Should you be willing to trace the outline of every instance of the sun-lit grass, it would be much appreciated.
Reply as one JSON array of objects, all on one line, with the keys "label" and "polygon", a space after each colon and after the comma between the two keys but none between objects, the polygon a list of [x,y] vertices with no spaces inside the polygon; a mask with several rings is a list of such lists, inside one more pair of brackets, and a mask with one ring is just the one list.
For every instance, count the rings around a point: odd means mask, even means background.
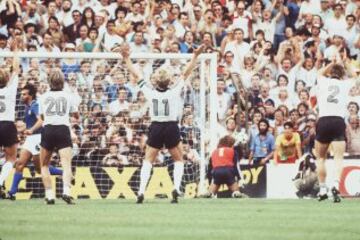
[{"label": "sun-lit grass", "polygon": [[340,239],[344,240],[355,239],[360,239],[360,201],[345,199],[339,204],[335,204],[330,201],[320,203],[315,200],[281,200],[247,199],[193,199],[181,200],[178,205],[170,204],[168,199],[156,200],[147,200],[141,205],[136,205],[134,201],[118,199],[120,200],[77,200],[77,204],[72,206],[67,205],[58,199],[55,206],[45,206],[42,200],[21,200],[13,202],[0,200],[0,240],[43,239],[153,239],[159,240],[164,239],[259,239],[317,239]]}]

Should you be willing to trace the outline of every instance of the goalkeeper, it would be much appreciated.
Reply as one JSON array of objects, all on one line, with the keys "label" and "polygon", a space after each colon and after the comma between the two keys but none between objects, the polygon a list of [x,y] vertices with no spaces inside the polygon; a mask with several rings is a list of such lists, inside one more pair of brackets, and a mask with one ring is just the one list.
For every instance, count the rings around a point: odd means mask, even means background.
[{"label": "goalkeeper", "polygon": [[218,145],[217,149],[212,153],[210,163],[212,167],[212,182],[210,186],[210,193],[214,196],[216,195],[219,189],[222,184],[226,184],[232,193],[232,197],[239,198],[243,196],[239,190],[239,186],[235,178],[242,178],[239,164],[239,158],[233,146],[235,142],[234,138],[228,135],[220,139]]}]

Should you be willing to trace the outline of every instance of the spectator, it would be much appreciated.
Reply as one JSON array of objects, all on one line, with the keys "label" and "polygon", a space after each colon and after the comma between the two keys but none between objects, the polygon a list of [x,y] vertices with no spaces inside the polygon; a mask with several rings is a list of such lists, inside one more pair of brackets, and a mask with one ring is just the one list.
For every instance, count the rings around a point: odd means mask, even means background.
[{"label": "spectator", "polygon": [[359,116],[357,115],[350,115],[349,118],[346,130],[347,147],[346,149],[350,156],[355,156],[360,155],[360,125]]},{"label": "spectator", "polygon": [[127,100],[127,91],[125,87],[120,87],[118,90],[118,99],[114,101],[109,104],[109,111],[112,116],[114,116],[118,114],[119,112],[129,110],[129,103]]},{"label": "spectator", "polygon": [[284,125],[284,132],[277,137],[276,140],[275,144],[274,161],[275,164],[284,163],[293,163],[302,156],[300,135],[296,132],[294,132],[294,127],[293,123],[287,121]]},{"label": "spectator", "polygon": [[78,10],[73,10],[72,12],[72,16],[73,20],[71,24],[63,28],[64,37],[66,42],[75,42],[76,39],[80,37],[79,32],[80,27],[81,23],[82,16],[80,11]]},{"label": "spectator", "polygon": [[250,145],[249,164],[252,165],[252,164],[257,165],[261,164],[262,165],[266,164],[273,156],[275,148],[275,140],[273,136],[269,131],[269,122],[265,119],[261,119],[258,124],[259,133],[252,139]]}]

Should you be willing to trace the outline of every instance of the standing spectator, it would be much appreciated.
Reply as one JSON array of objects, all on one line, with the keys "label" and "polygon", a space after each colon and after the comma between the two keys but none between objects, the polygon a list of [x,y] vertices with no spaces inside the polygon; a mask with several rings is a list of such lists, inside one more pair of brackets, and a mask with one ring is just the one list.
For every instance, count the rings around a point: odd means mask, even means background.
[{"label": "standing spectator", "polygon": [[269,122],[265,119],[261,119],[258,124],[259,133],[253,138],[250,145],[249,164],[252,165],[252,164],[257,165],[261,164],[262,165],[267,163],[273,156],[275,148],[275,141],[274,136],[270,133],[269,132]]},{"label": "standing spectator", "polygon": [[116,115],[120,112],[122,111],[129,110],[129,103],[127,100],[127,91],[125,87],[119,87],[118,92],[118,99],[110,103],[109,107],[109,111],[111,115],[115,116]]},{"label": "standing spectator", "polygon": [[79,33],[79,29],[81,24],[81,20],[82,18],[81,14],[79,10],[73,10],[72,12],[72,16],[73,20],[72,24],[68,25],[68,26],[63,28],[63,32],[65,40],[65,41],[70,42],[75,42],[76,39],[80,37]]},{"label": "standing spectator", "polygon": [[41,47],[39,48],[39,52],[60,52],[60,50],[53,42],[53,37],[51,33],[47,31],[43,35],[43,43]]},{"label": "standing spectator", "polygon": [[31,3],[27,6],[26,13],[25,11],[22,15],[23,21],[25,24],[30,23],[34,24],[35,26],[39,26],[41,23],[41,17],[38,12],[37,10],[37,6],[35,3]]},{"label": "standing spectator", "polygon": [[149,49],[147,45],[145,44],[144,39],[144,33],[141,31],[136,31],[134,35],[134,41],[130,42],[130,48],[133,53],[138,53],[145,52],[143,53],[149,52]]},{"label": "standing spectator", "polygon": [[225,52],[229,51],[233,53],[234,55],[234,65],[240,67],[240,65],[243,61],[245,56],[249,53],[250,49],[250,45],[246,42],[244,42],[244,32],[243,30],[239,28],[235,28],[232,33],[232,40],[228,39],[228,41],[225,46]]},{"label": "standing spectator", "polygon": [[111,20],[109,21],[108,21],[106,25],[107,29],[103,36],[101,43],[102,48],[103,47],[106,52],[110,52],[116,45],[120,45],[124,42],[123,38],[118,35],[115,31],[115,22]]}]

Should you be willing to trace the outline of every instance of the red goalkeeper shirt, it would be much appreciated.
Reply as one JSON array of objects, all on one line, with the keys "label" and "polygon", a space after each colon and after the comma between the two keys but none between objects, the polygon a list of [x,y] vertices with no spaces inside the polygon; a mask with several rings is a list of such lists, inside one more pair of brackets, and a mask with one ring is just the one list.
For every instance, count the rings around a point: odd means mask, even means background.
[{"label": "red goalkeeper shirt", "polygon": [[235,153],[233,148],[225,147],[221,147],[213,151],[211,157],[211,161],[213,169],[220,167],[234,167],[235,160],[234,162]]}]

